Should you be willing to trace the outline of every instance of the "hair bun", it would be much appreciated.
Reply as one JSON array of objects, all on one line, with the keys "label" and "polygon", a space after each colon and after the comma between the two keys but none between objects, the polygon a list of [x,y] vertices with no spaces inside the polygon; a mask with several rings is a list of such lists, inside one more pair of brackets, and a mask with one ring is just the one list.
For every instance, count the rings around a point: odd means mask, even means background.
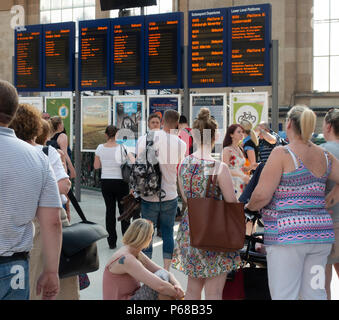
[{"label": "hair bun", "polygon": [[210,110],[206,108],[201,108],[199,113],[198,116],[198,120],[204,121],[208,121],[210,117]]}]

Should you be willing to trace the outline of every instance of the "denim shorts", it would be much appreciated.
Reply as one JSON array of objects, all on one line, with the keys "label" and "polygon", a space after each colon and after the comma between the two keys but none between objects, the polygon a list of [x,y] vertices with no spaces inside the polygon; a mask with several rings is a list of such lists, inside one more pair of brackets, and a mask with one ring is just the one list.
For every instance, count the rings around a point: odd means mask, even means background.
[{"label": "denim shorts", "polygon": [[28,260],[15,260],[10,262],[0,263],[0,300],[29,300],[29,294],[30,290],[29,283],[29,264]]},{"label": "denim shorts", "polygon": [[[173,200],[158,202],[150,202],[142,200],[141,205],[141,212],[142,218],[152,221],[154,225],[156,225],[159,217],[160,229],[162,234],[163,244],[163,259],[171,259],[173,254],[174,246],[174,227],[175,219],[177,211],[178,199],[176,198]],[[143,251],[149,258],[152,258],[152,242],[149,247]]]}]

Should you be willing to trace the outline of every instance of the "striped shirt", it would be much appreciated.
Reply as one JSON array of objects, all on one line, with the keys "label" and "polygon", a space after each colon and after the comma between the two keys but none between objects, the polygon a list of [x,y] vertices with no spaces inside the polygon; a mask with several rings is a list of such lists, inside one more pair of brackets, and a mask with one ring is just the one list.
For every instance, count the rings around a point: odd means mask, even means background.
[{"label": "striped shirt", "polygon": [[27,143],[17,138],[13,130],[8,128],[0,127],[0,256],[10,256],[17,252],[26,252],[32,249],[34,232],[32,220],[35,218],[38,207],[53,207],[61,208],[61,203],[56,179],[47,157],[39,150]]},{"label": "striped shirt", "polygon": [[276,190],[270,203],[262,210],[264,225],[264,241],[266,245],[310,244],[323,243],[334,243],[334,235],[333,224],[331,216],[325,207],[325,190],[327,178],[331,171],[331,162],[325,152],[325,154],[328,164],[327,172],[321,177],[314,176],[305,166],[298,157],[300,165],[298,166],[296,155],[287,147],[294,161],[296,169],[291,172],[282,174],[280,183]]}]

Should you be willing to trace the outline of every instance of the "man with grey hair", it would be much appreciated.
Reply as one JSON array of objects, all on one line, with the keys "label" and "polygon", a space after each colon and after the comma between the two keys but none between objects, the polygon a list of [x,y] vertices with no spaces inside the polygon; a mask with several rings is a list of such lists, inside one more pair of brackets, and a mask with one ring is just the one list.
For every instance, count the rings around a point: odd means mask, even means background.
[{"label": "man with grey hair", "polygon": [[59,282],[58,271],[62,237],[60,213],[61,203],[55,176],[47,157],[41,152],[28,143],[17,138],[13,130],[8,128],[17,111],[18,105],[18,95],[16,90],[10,83],[0,80],[0,300],[28,300],[30,291],[29,284],[29,252],[32,248],[33,244],[34,227],[32,221],[36,216],[40,225],[44,258],[44,268],[37,284],[37,294],[42,293],[42,298],[48,300],[54,299],[59,291]]}]

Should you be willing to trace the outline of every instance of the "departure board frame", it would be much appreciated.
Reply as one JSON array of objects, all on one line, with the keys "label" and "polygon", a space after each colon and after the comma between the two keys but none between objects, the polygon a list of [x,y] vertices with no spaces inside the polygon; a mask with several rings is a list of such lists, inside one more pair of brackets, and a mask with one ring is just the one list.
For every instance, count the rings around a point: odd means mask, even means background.
[{"label": "departure board frame", "polygon": [[[111,51],[110,55],[111,63],[111,71],[110,84],[111,90],[143,90],[145,86],[145,68],[144,64],[145,52],[145,16],[133,16],[131,17],[127,17],[115,18],[111,20]],[[115,68],[114,64],[115,54],[115,38],[114,36],[115,26],[137,25],[141,24],[140,37],[140,42],[138,48],[140,56],[140,71],[139,69],[140,77],[140,85],[123,85],[119,86],[115,85]]]},{"label": "departure board frame", "polygon": [[[15,57],[14,58],[14,84],[17,89],[18,92],[41,92],[42,90],[42,69],[43,57],[41,47],[42,49],[43,33],[43,28],[41,24],[37,25],[29,25],[24,27],[24,31],[15,30],[14,33],[15,44],[14,53]],[[38,83],[39,83],[38,87],[29,87],[21,88],[23,87],[18,87],[17,61],[18,49],[18,35],[22,34],[23,33],[35,33],[37,32],[41,33],[40,34],[39,45],[39,61],[38,72],[39,78]],[[32,54],[31,52],[28,53]],[[26,84],[29,85],[29,83]]]},{"label": "departure board frame", "polygon": [[[228,86],[231,87],[259,86],[271,86],[271,61],[270,57],[272,25],[272,8],[271,4],[259,4],[257,5],[240,6],[229,8],[228,11],[228,20],[229,24],[228,31],[228,55],[227,59],[228,69]],[[262,81],[252,81],[236,82],[232,81],[232,15],[246,14],[246,9],[248,13],[259,14],[265,14],[264,39],[265,46],[264,65],[264,73]]]},{"label": "departure board frame", "polygon": [[[79,56],[78,61],[78,77],[79,91],[85,91],[106,90],[110,90],[110,76],[111,64],[110,60],[111,54],[110,56],[111,48],[111,23],[112,19],[99,19],[95,20],[89,20],[79,21],[79,48],[78,52]],[[107,78],[107,82],[106,86],[82,86],[82,70],[83,68],[81,59],[82,53],[82,47],[81,45],[83,36],[82,33],[82,28],[97,28],[99,27],[107,27],[107,34],[106,53],[105,51],[107,64],[106,68]]]},{"label": "departure board frame", "polygon": [[[227,54],[227,29],[228,25],[227,20],[227,8],[214,8],[216,9],[211,9],[195,10],[189,11],[188,32],[189,32],[188,47],[188,83],[189,88],[196,88],[219,87],[227,87],[227,74],[228,68],[226,56]],[[222,82],[217,83],[209,81],[198,83],[193,83],[193,75],[192,66],[193,62],[192,57],[192,46],[194,41],[193,38],[192,28],[193,20],[201,17],[214,18],[219,17],[223,17],[223,52],[222,59],[223,63],[222,78]]]},{"label": "departure board frame", "polygon": [[[43,76],[42,91],[74,91],[75,89],[75,31],[75,22],[65,22],[63,23],[59,23],[49,24],[43,25],[43,66],[42,70]],[[69,53],[68,51],[69,57],[68,56],[69,63],[68,67],[69,77],[69,85],[65,87],[46,87],[46,73],[48,67],[46,61],[46,32],[53,31],[70,30],[68,42],[69,42]]]},{"label": "departure board frame", "polygon": [[[159,14],[149,15],[145,16],[145,89],[174,89],[183,87],[182,74],[183,53],[184,35],[184,30],[183,26],[184,20],[184,12],[175,12],[171,13]],[[164,83],[148,85],[149,77],[149,40],[149,29],[148,27],[149,23],[166,22],[174,21],[178,19],[177,30],[177,42],[176,44],[177,48],[176,52],[177,58],[177,65],[176,69],[177,75],[177,80],[175,84],[168,85]]]}]

